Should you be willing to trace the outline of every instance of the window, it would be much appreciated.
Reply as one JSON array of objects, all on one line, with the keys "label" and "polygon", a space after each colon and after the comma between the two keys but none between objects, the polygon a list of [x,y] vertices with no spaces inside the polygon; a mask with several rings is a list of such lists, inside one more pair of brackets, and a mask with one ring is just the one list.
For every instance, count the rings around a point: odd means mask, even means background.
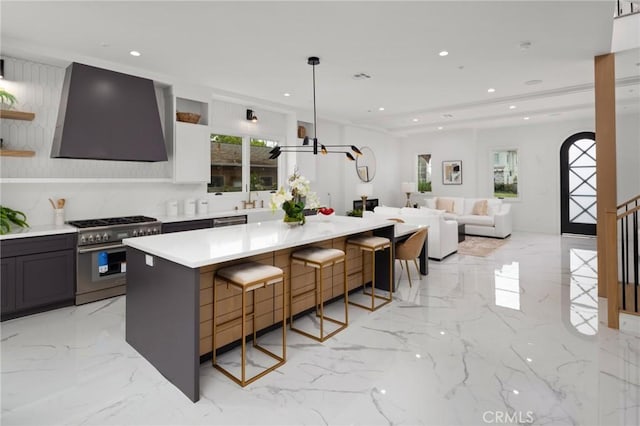
[{"label": "window", "polygon": [[270,150],[277,146],[278,142],[276,141],[252,138],[250,141],[250,191],[273,190],[277,190],[278,174],[278,163],[277,159],[269,159],[270,154]]},{"label": "window", "polygon": [[419,154],[418,157],[418,192],[432,192],[431,179],[431,154]]},{"label": "window", "polygon": [[211,180],[208,186],[208,192],[242,192],[242,150],[243,138],[238,136],[211,134]]},{"label": "window", "polygon": [[234,135],[211,134],[211,178],[208,188],[208,192],[240,192],[248,190],[253,191],[271,191],[277,189],[278,181],[278,159],[269,159],[269,151],[279,143],[274,140],[251,138]]},{"label": "window", "polygon": [[519,198],[518,185],[518,154],[517,150],[502,150],[493,152],[493,177],[494,197],[501,198]]}]

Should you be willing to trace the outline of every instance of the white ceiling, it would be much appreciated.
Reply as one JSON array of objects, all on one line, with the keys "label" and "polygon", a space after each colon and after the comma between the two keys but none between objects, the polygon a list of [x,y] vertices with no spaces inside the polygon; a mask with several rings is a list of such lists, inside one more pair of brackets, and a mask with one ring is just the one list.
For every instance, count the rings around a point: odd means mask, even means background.
[{"label": "white ceiling", "polygon": [[[435,130],[439,126],[458,127],[521,122],[525,115],[536,121],[593,115],[593,57],[610,51],[615,1],[484,1],[342,2],[312,1],[154,2],[15,2],[3,0],[1,6],[2,54],[11,54],[14,46],[36,45],[40,50],[63,51],[82,57],[89,57],[169,75],[195,83],[280,105],[285,108],[309,110],[312,106],[311,67],[305,62],[309,55],[319,56],[322,62],[316,69],[318,115],[376,127],[400,134]],[[626,78],[618,91],[621,103],[637,109],[640,55],[637,51],[620,57],[617,76]],[[373,76],[368,80],[356,80],[351,77],[359,71]],[[143,55],[134,59],[128,52],[135,49]],[[543,80],[539,85],[525,85],[528,80]],[[523,40],[531,43],[530,49],[520,49]],[[451,52],[446,58],[437,55],[442,49]],[[489,87],[496,88],[495,93],[487,93]]]}]

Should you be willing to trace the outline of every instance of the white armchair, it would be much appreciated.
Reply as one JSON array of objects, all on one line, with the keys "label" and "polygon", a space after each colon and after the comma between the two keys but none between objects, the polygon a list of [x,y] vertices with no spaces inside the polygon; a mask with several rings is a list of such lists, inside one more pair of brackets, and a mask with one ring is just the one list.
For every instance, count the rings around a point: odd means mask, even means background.
[{"label": "white armchair", "polygon": [[428,257],[436,260],[440,260],[453,253],[457,252],[458,238],[458,226],[456,221],[452,220],[446,220],[442,214],[434,214],[426,209],[398,208],[381,206],[374,209],[374,215],[377,217],[402,219],[405,223],[429,225],[428,238]]}]

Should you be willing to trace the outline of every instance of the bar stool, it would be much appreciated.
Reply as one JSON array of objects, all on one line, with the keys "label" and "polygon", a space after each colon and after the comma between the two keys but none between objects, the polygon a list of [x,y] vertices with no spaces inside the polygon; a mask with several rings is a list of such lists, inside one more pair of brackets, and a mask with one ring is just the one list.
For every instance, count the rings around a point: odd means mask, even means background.
[{"label": "bar stool", "polygon": [[[393,275],[393,254],[391,248],[391,241],[387,238],[375,236],[360,235],[348,239],[346,245],[358,248],[361,253],[363,284],[363,294],[368,295],[366,292],[366,283],[364,283],[365,257],[365,252],[371,252],[372,267],[371,302],[371,306],[360,304],[351,300],[349,303],[371,311],[376,310],[392,301]],[[375,259],[376,251],[389,249],[389,292],[388,297],[375,294],[376,271],[375,264]],[[375,298],[385,301],[377,306],[375,304]]]},{"label": "bar stool", "polygon": [[[306,267],[314,268],[314,288],[293,296],[293,280],[291,280],[290,297],[290,329],[318,341],[323,342],[348,326],[348,298],[347,277],[346,264],[343,275],[345,320],[341,321],[324,315],[323,274],[324,267],[332,266],[345,261],[345,255],[344,251],[331,248],[309,247],[291,253],[291,263],[304,265]],[[294,300],[307,294],[314,291],[315,299],[316,316],[320,318],[320,335],[318,336],[294,327],[293,310],[293,304]],[[324,319],[340,326],[339,328],[325,335],[324,332]],[[318,282],[318,270],[319,272],[319,285]],[[320,296],[318,301],[318,291]]]},{"label": "bar stool", "polygon": [[[241,377],[238,378],[217,363],[216,356],[216,325],[215,310],[217,295],[215,279],[213,289],[213,305],[214,309],[213,324],[213,366],[235,382],[243,387],[281,366],[286,362],[286,302],[285,290],[283,287],[282,352],[281,357],[257,344],[255,319],[256,315],[256,294],[253,292],[253,312],[247,315],[246,308],[246,296],[249,292],[272,285],[279,282],[284,282],[284,273],[282,269],[276,267],[255,262],[247,262],[216,270],[216,277],[222,278],[229,285],[241,291],[242,312],[240,318],[242,322],[241,329]],[[246,364],[246,324],[247,316],[251,316],[253,336],[253,347],[280,362],[247,379],[245,374]],[[275,301],[275,286],[274,288],[274,303]],[[227,322],[238,320],[235,318]]]}]

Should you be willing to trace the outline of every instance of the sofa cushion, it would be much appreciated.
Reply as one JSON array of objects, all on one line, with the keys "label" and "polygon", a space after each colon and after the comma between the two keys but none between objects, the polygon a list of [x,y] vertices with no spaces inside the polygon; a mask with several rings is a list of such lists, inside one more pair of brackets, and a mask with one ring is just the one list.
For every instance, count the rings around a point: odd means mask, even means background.
[{"label": "sofa cushion", "polygon": [[471,214],[474,215],[487,216],[488,214],[488,205],[487,200],[477,200],[474,204]]},{"label": "sofa cushion", "polygon": [[470,225],[494,226],[494,216],[490,216],[468,215],[463,215],[458,217],[458,222]]},{"label": "sofa cushion", "polygon": [[374,208],[374,213],[383,215],[388,216],[396,216],[400,215],[400,208],[391,207],[383,206],[378,206]]},{"label": "sofa cushion", "polygon": [[464,214],[465,200],[464,198],[458,197],[438,197],[438,199],[436,202],[436,208],[439,209],[443,209],[442,207],[438,207],[438,201],[443,200],[452,200],[453,202],[453,208],[449,211],[456,214],[460,215]]},{"label": "sofa cushion", "polygon": [[438,198],[436,201],[436,209],[440,210],[444,210],[448,213],[454,213],[455,211],[455,200],[448,198]]},{"label": "sofa cushion", "polygon": [[428,214],[435,215],[441,215],[445,213],[447,211],[443,210],[438,210],[434,208],[430,208],[421,206],[420,209],[421,210]]},{"label": "sofa cushion", "polygon": [[487,199],[488,211],[488,215],[492,216],[500,212],[502,207],[502,201],[501,199],[493,198],[489,198],[491,199]]},{"label": "sofa cushion", "polygon": [[432,197],[434,198],[429,198],[425,199],[425,206],[428,208],[432,209],[436,209],[436,205],[437,197]]}]

